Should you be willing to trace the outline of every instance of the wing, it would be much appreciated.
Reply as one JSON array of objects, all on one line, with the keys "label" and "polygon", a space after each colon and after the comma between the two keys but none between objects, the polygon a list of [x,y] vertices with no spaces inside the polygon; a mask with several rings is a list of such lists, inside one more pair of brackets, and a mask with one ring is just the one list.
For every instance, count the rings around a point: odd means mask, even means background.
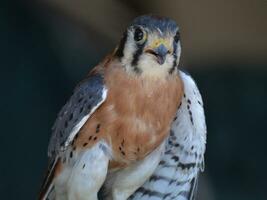
[{"label": "wing", "polygon": [[75,136],[88,119],[94,112],[105,100],[107,96],[107,90],[105,87],[102,75],[98,74],[95,74],[90,76],[80,83],[75,89],[72,95],[68,101],[63,107],[59,113],[52,129],[52,135],[50,139],[49,148],[48,146],[49,165],[45,179],[42,186],[41,193],[41,197],[43,193],[49,192],[54,172],[57,164],[58,156],[61,152],[65,151],[69,145],[73,140]]},{"label": "wing", "polygon": [[199,172],[204,170],[204,157],[206,138],[206,126],[203,105],[202,98],[196,85],[192,78],[187,74],[181,71],[180,72],[180,76],[184,84],[184,95],[181,103],[178,109],[172,125],[169,138],[167,139],[166,150],[157,168],[154,173],[146,183],[133,194],[129,199],[140,200],[194,200],[197,186]]},{"label": "wing", "polygon": [[99,74],[94,75],[89,77],[77,86],[68,102],[64,106],[59,113],[54,125],[52,129],[52,134],[49,145],[48,150],[48,156],[52,157],[60,152],[59,151],[65,150],[72,141],[80,129],[97,108],[103,103],[106,98],[107,94],[107,90],[104,85],[103,81],[103,77]]}]

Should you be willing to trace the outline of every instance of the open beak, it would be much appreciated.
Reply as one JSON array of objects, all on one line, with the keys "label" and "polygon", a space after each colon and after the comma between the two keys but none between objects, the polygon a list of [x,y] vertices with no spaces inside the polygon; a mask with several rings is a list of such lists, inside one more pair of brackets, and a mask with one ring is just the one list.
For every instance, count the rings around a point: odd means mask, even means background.
[{"label": "open beak", "polygon": [[161,65],[164,64],[164,63],[166,59],[166,57],[169,52],[168,48],[163,44],[162,43],[158,45],[156,45],[156,47],[151,49],[147,49],[146,52],[151,54],[155,56],[156,57],[156,61]]}]

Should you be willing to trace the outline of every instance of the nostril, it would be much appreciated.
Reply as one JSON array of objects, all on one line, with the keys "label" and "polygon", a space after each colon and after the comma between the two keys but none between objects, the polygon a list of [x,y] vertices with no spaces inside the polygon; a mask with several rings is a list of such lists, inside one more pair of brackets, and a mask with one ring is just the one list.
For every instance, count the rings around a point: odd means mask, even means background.
[{"label": "nostril", "polygon": [[151,54],[155,56],[158,56],[158,54],[154,51],[150,49],[149,48],[146,52]]}]

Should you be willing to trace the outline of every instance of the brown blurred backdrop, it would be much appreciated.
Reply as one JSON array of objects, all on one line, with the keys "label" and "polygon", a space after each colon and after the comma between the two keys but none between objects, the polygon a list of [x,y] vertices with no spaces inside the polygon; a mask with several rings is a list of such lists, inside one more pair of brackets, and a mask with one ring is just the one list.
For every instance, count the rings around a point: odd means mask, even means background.
[{"label": "brown blurred backdrop", "polygon": [[80,0],[73,1],[69,0],[44,0],[39,6],[52,12],[62,15],[67,20],[71,18],[81,25],[91,28],[92,30],[106,38],[115,44],[118,40],[122,32],[131,20],[138,15],[150,13],[162,15],[171,17],[177,21],[181,29],[183,42],[183,60],[188,65],[197,67],[199,62],[202,64],[212,64],[219,61],[227,63],[232,62],[236,63],[238,61],[244,63],[253,64],[266,61],[267,41],[267,9],[267,0],[257,0],[253,1],[249,0],[205,0],[199,1],[177,0],[149,0],[145,1],[139,0],[131,0],[127,1],[119,0],[100,0],[96,1]]}]

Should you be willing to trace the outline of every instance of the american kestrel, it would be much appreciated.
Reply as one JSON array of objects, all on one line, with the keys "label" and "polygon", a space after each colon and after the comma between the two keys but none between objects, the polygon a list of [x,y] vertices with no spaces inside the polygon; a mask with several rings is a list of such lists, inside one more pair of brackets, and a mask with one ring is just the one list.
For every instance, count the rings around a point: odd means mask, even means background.
[{"label": "american kestrel", "polygon": [[205,122],[202,99],[196,85],[190,76],[178,69],[181,50],[179,28],[172,19],[148,15],[136,18],[125,32],[117,48],[89,73],[87,77],[78,84],[69,100],[59,113],[53,128],[48,150],[49,164],[47,175],[42,187],[40,199],[59,200],[97,200],[101,188],[101,198],[107,200],[125,200],[129,198],[138,200],[181,199],[192,199],[196,186],[199,171],[203,169],[206,134]]}]

